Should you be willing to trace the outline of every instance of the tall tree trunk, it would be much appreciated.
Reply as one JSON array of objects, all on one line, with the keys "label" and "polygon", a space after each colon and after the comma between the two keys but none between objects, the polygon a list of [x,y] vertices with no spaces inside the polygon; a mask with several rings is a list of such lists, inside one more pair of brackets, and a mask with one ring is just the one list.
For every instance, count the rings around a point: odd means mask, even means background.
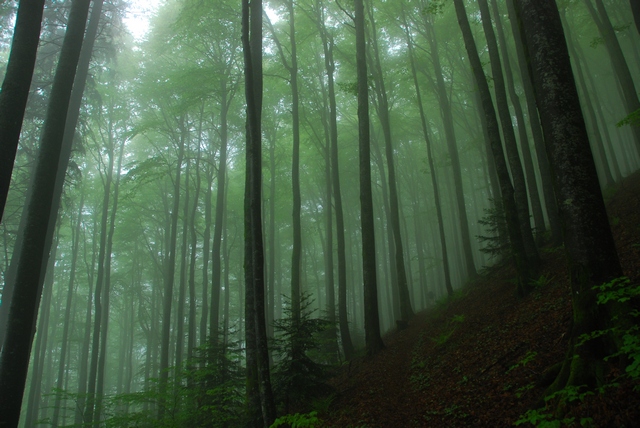
[{"label": "tall tree trunk", "polygon": [[454,126],[451,104],[444,81],[443,72],[438,51],[438,45],[435,33],[432,25],[428,25],[427,30],[428,40],[430,45],[431,57],[436,77],[438,99],[443,121],[448,152],[451,162],[455,188],[455,202],[458,215],[459,228],[462,239],[463,252],[465,267],[468,276],[474,277],[477,273],[471,247],[471,237],[465,203],[461,169]]},{"label": "tall tree trunk", "polygon": [[[77,123],[88,72],[89,64],[92,54],[102,7],[102,0],[98,0],[92,10],[91,17],[81,49],[78,61],[70,99],[68,103],[66,120],[58,164],[52,203],[50,221],[45,241],[45,248],[50,248],[55,224],[51,224],[57,217],[63,186],[70,157]],[[3,292],[3,302],[0,306],[0,350],[4,341],[9,309],[9,303],[12,298],[19,256],[22,246],[22,240],[27,223],[27,210],[24,209],[18,231],[18,237],[15,245],[10,267],[7,272]],[[29,199],[33,193],[34,181],[33,175],[28,194]]]},{"label": "tall tree trunk", "polygon": [[[519,97],[516,92],[513,73],[509,56],[505,34],[503,29],[501,17],[496,0],[491,0],[494,18],[499,44],[507,90],[514,110],[517,122],[518,133],[522,155],[522,159],[526,176],[526,187],[528,191],[534,223],[536,239],[536,243],[540,244],[543,242],[546,229],[543,212],[537,185],[535,172],[522,106]],[[482,5],[483,9],[489,10]],[[489,23],[492,21],[488,19]]]},{"label": "tall tree trunk", "polygon": [[45,284],[42,309],[38,323],[38,331],[41,332],[37,335],[34,356],[34,361],[29,391],[29,395],[26,410],[25,426],[33,426],[38,419],[38,412],[42,410],[42,393],[43,377],[46,353],[49,334],[50,316],[52,302],[53,286],[53,278],[57,248],[57,244],[59,241],[59,224],[54,243],[56,244],[52,249],[52,253],[49,259],[45,274]]},{"label": "tall tree trunk", "polygon": [[633,15],[636,28],[639,34],[640,32],[640,0],[629,0],[631,10]]},{"label": "tall tree trunk", "polygon": [[[31,82],[35,66],[36,56],[40,35],[44,4],[45,0],[34,0],[30,1],[20,1],[17,12],[11,49],[0,94],[0,221],[2,220],[18,145]],[[6,305],[9,300],[3,299]],[[3,326],[0,322],[0,331]],[[0,345],[3,341],[0,336]]]},{"label": "tall tree trunk", "polygon": [[404,251],[401,233],[400,218],[400,205],[397,187],[393,148],[390,114],[390,109],[380,58],[377,36],[377,31],[372,4],[367,8],[371,25],[371,44],[373,69],[374,89],[377,101],[376,106],[379,119],[382,127],[385,143],[385,152],[387,164],[390,210],[390,225],[393,233],[394,245],[394,257],[392,261],[395,265],[397,274],[397,287],[399,295],[400,309],[400,317],[402,321],[407,321],[414,316],[410,295],[404,258]]},{"label": "tall tree trunk", "polygon": [[415,57],[413,49],[413,41],[411,37],[411,33],[407,23],[403,7],[402,14],[405,35],[407,39],[408,52],[413,80],[416,93],[416,101],[418,105],[421,121],[422,130],[426,145],[428,162],[434,196],[434,200],[437,216],[439,235],[443,260],[442,261],[446,289],[449,296],[453,296],[453,290],[450,275],[450,270],[444,226],[440,196],[436,171],[433,159],[432,146],[430,135],[422,101],[422,98],[415,63]]},{"label": "tall tree trunk", "polygon": [[242,0],[242,39],[244,58],[245,92],[247,106],[246,167],[244,214],[245,230],[245,320],[247,379],[247,413],[250,425],[268,428],[276,418],[276,411],[271,386],[269,369],[269,360],[265,319],[265,307],[264,254],[262,238],[262,215],[261,211],[262,199],[262,185],[261,120],[263,91],[262,68],[262,23],[263,9],[261,0]]},{"label": "tall tree trunk", "polygon": [[479,91],[486,120],[489,139],[498,177],[500,181],[503,207],[505,214],[512,253],[517,271],[517,293],[522,296],[527,293],[531,277],[528,268],[527,258],[522,237],[516,204],[514,195],[514,191],[504,155],[500,138],[500,131],[490,91],[478,53],[464,5],[463,0],[454,0],[457,18],[462,32],[467,53],[471,64],[477,87]]},{"label": "tall tree trunk", "polygon": [[[107,342],[109,322],[111,286],[111,268],[113,241],[115,230],[116,213],[118,208],[119,188],[125,142],[123,141],[121,145],[116,168],[116,179],[114,185],[113,199],[110,217],[105,256],[105,272],[103,300],[103,310],[100,335],[100,353],[98,361],[96,392],[96,399],[95,414],[93,423],[95,428],[99,426],[102,413],[102,407],[106,369]],[[110,129],[109,134],[113,137],[113,130]],[[110,144],[115,145],[113,139]]]},{"label": "tall tree trunk", "polygon": [[358,96],[359,162],[362,248],[365,322],[365,345],[367,354],[372,355],[383,349],[384,345],[380,333],[380,328],[377,289],[376,256],[374,214],[372,196],[370,142],[370,131],[367,64],[366,59],[366,45],[365,14],[363,0],[355,0],[356,55]]},{"label": "tall tree trunk", "polygon": [[[577,82],[582,90],[583,108],[586,112],[592,129],[592,138],[590,141],[592,145],[592,150],[598,154],[602,167],[599,174],[605,187],[611,186],[615,183],[606,154],[602,137],[595,112],[594,106],[591,99],[590,93],[587,87],[585,75],[581,61],[575,46],[575,43],[571,36],[570,27],[566,24],[566,41],[569,52],[575,61],[572,68],[576,71]],[[566,22],[564,15],[565,10],[561,10],[561,20]]]},{"label": "tall tree trunk", "polygon": [[52,88],[42,135],[41,145],[34,174],[34,187],[27,209],[27,219],[23,245],[21,249],[13,296],[11,300],[6,334],[2,353],[0,357],[0,425],[14,426],[18,424],[36,321],[42,286],[42,273],[49,252],[46,246],[47,235],[51,236],[52,232],[47,233],[50,221],[53,202],[58,160],[60,156],[65,122],[88,14],[89,0],[75,0],[72,4],[61,52]]},{"label": "tall tree trunk", "polygon": [[554,246],[562,244],[562,233],[556,200],[553,185],[552,174],[546,150],[534,93],[531,75],[529,69],[528,62],[524,54],[524,50],[522,38],[518,25],[514,9],[514,0],[506,0],[507,7],[518,60],[519,69],[522,80],[527,106],[527,110],[539,167],[546,210],[551,232],[551,241]]},{"label": "tall tree trunk", "polygon": [[[610,58],[614,73],[621,88],[623,100],[625,104],[627,115],[640,110],[640,100],[627,62],[624,55],[612,24],[610,20],[602,0],[595,0],[596,9],[590,0],[584,0],[584,2],[598,28],[600,34],[603,38]],[[640,127],[633,126],[632,130],[634,137],[637,152],[640,156]]]},{"label": "tall tree trunk", "polygon": [[517,0],[517,5],[531,63],[537,99],[550,160],[556,177],[555,184],[562,219],[572,292],[573,320],[568,354],[564,364],[550,391],[561,389],[568,385],[576,386],[583,385],[593,386],[601,380],[599,376],[602,360],[609,350],[603,336],[576,347],[577,337],[603,328],[611,319],[603,306],[597,304],[595,286],[621,276],[622,272],[601,194],[594,162],[587,142],[588,137],[581,109],[559,13],[554,0]]},{"label": "tall tree trunk", "polygon": [[98,265],[97,269],[94,302],[95,307],[94,312],[94,319],[91,350],[91,360],[89,368],[89,377],[87,391],[87,397],[84,421],[92,424],[95,410],[96,386],[98,370],[98,363],[100,352],[101,325],[103,320],[104,305],[102,300],[104,294],[103,290],[105,277],[105,263],[107,242],[109,209],[114,161],[114,146],[111,144],[108,148],[109,163],[107,167],[105,183],[103,189],[104,193],[103,197],[101,218],[99,252],[97,261]]},{"label": "tall tree trunk", "polygon": [[336,227],[338,282],[338,318],[341,342],[345,357],[348,361],[353,357],[355,350],[352,342],[348,323],[347,300],[347,276],[344,215],[343,210],[339,166],[337,119],[337,109],[335,91],[335,64],[333,56],[333,39],[328,32],[325,25],[324,5],[321,1],[318,8],[320,13],[317,20],[323,45],[325,67],[327,71],[329,106],[329,121],[331,141],[331,181],[336,222]]},{"label": "tall tree trunk", "polygon": [[[72,255],[68,290],[65,309],[65,313],[59,362],[56,387],[59,391],[63,389],[63,383],[65,376],[65,368],[67,351],[70,345],[69,340],[69,331],[71,315],[71,309],[73,301],[73,296],[75,292],[75,280],[77,261],[80,244],[80,238],[82,223],[82,214],[84,207],[84,190],[81,189],[77,220],[75,227],[72,223]],[[52,420],[52,426],[58,427],[62,395],[57,393],[54,408],[54,412]]]},{"label": "tall tree trunk", "polygon": [[[188,269],[187,262],[189,219],[190,204],[191,172],[191,155],[188,153],[185,162],[186,164],[184,176],[185,187],[184,192],[184,199],[182,211],[182,235],[180,260],[179,283],[175,328],[176,333],[175,358],[175,370],[173,374],[175,381],[174,385],[177,395],[177,388],[180,383],[183,361],[184,352],[185,304],[187,289],[187,275]],[[185,148],[188,151],[189,147]]]},{"label": "tall tree trunk", "polygon": [[189,297],[188,331],[187,338],[187,360],[190,365],[196,345],[197,302],[196,295],[195,274],[196,268],[197,246],[196,213],[197,215],[200,195],[201,183],[200,169],[201,153],[201,141],[204,103],[203,104],[200,117],[197,143],[198,145],[195,168],[196,172],[196,181],[195,194],[193,200],[193,206],[190,216],[190,246],[191,250],[189,264],[189,277],[188,281]]},{"label": "tall tree trunk", "polygon": [[219,165],[217,175],[216,207],[215,216],[214,233],[212,249],[212,290],[210,306],[210,327],[209,334],[213,343],[217,343],[218,339],[221,281],[221,271],[222,261],[221,246],[223,226],[223,215],[225,210],[226,196],[226,181],[227,159],[228,133],[228,125],[227,116],[231,100],[228,93],[227,80],[223,78],[220,86],[221,96],[220,137],[221,140]]},{"label": "tall tree trunk", "polygon": [[170,230],[166,232],[170,234],[167,248],[165,250],[163,286],[164,291],[163,298],[162,321],[159,376],[159,390],[160,400],[158,410],[158,418],[162,419],[167,409],[166,397],[169,375],[169,352],[171,332],[171,316],[175,276],[177,231],[180,202],[180,187],[182,167],[185,149],[186,139],[186,131],[183,117],[180,121],[180,137],[176,166],[174,183],[173,206],[171,213],[171,223]]},{"label": "tall tree trunk", "polygon": [[93,287],[93,273],[95,266],[95,261],[97,254],[96,247],[97,221],[94,221],[94,230],[92,242],[93,251],[92,252],[92,259],[90,264],[86,261],[87,246],[86,241],[84,247],[84,256],[86,268],[88,272],[88,280],[89,288],[87,296],[87,300],[84,324],[84,334],[80,356],[78,375],[78,386],[77,395],[78,397],[75,412],[74,425],[80,425],[84,423],[84,413],[86,400],[87,384],[89,367],[89,356],[91,337],[91,318],[94,292]]},{"label": "tall tree trunk", "polygon": [[481,18],[487,42],[494,85],[494,89],[500,122],[503,133],[504,144],[511,173],[518,216],[521,233],[527,259],[529,273],[531,277],[537,277],[537,273],[540,263],[540,259],[532,232],[531,227],[529,204],[527,197],[527,185],[519,155],[508,104],[504,77],[496,39],[492,24],[487,0],[478,0],[481,14]]},{"label": "tall tree trunk", "polygon": [[213,156],[211,155],[206,167],[207,179],[207,189],[205,193],[205,228],[203,236],[202,263],[202,310],[200,322],[200,334],[199,345],[202,346],[207,342],[209,307],[209,299],[208,295],[209,283],[209,267],[211,231],[212,205],[213,167]]}]

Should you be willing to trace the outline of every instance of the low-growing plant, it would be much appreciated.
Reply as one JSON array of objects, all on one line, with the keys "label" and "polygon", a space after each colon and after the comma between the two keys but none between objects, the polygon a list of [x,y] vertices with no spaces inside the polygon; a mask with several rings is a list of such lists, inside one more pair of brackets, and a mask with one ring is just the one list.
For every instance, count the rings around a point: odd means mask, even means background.
[{"label": "low-growing plant", "polygon": [[280,417],[275,420],[273,424],[270,425],[270,428],[276,428],[282,426],[287,426],[291,428],[315,428],[321,426],[322,422],[317,416],[317,411],[311,411],[313,412],[302,414],[298,413],[294,414],[288,414]]},{"label": "low-growing plant", "polygon": [[549,277],[549,278],[544,275],[541,275],[538,279],[534,280],[531,280],[531,284],[534,288],[538,288],[543,287],[549,285],[554,278],[555,277]]},{"label": "low-growing plant", "polygon": [[508,373],[520,366],[525,366],[530,362],[534,360],[537,355],[537,352],[533,351],[529,351],[525,356],[514,365],[509,368],[507,372]]}]

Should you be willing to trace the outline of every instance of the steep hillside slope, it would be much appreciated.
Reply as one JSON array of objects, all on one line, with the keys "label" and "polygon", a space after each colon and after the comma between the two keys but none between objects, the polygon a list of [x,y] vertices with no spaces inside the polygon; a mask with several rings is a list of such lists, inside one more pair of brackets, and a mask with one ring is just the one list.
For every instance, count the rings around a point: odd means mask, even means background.
[{"label": "steep hillside slope", "polygon": [[[568,278],[561,249],[544,248],[542,277],[534,292],[524,299],[515,298],[514,270],[508,264],[489,269],[476,281],[457,293],[454,300],[416,316],[408,328],[385,338],[387,348],[374,358],[355,360],[331,381],[337,391],[326,413],[320,415],[326,426],[345,427],[493,427],[512,426],[527,410],[539,408],[544,389],[539,383],[548,369],[562,360],[567,348],[567,332],[571,317],[571,305]],[[567,417],[573,417],[577,427],[583,418],[591,418],[590,426],[633,426],[640,421],[640,392],[634,390],[637,384],[615,378],[625,370],[612,365],[608,381],[617,381],[619,385],[570,404]],[[607,205],[625,274],[636,283],[640,282],[640,173],[636,173],[621,184]]]}]

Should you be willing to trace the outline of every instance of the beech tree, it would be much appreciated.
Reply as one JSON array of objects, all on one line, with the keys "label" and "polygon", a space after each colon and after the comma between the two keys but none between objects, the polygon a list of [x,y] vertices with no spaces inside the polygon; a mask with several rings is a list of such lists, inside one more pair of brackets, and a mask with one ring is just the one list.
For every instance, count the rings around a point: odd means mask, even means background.
[{"label": "beech tree", "polygon": [[27,227],[16,276],[15,289],[10,305],[6,335],[0,360],[0,425],[17,426],[19,419],[30,354],[42,289],[41,277],[42,261],[49,256],[45,244],[54,192],[54,188],[69,102],[83,39],[89,8],[89,0],[75,0],[72,5],[47,112],[47,118],[43,132],[38,162],[35,170],[34,187],[27,211]]},{"label": "beech tree", "polygon": [[602,381],[600,368],[607,353],[612,346],[605,337],[594,338],[581,345],[577,345],[580,335],[589,334],[610,324],[614,315],[604,306],[597,303],[595,286],[605,283],[621,276],[622,272],[599,185],[594,161],[589,147],[587,134],[559,13],[554,0],[517,0],[516,5],[519,11],[531,65],[539,108],[549,156],[556,179],[555,186],[563,226],[566,256],[568,263],[572,293],[573,320],[568,352],[558,376],[547,392],[553,392],[568,386],[596,386]]},{"label": "beech tree", "polygon": [[21,1],[17,13],[14,33],[10,55],[0,94],[0,220],[2,220],[11,178],[16,153],[30,86],[36,60],[36,54],[39,40],[44,4],[44,0]]}]

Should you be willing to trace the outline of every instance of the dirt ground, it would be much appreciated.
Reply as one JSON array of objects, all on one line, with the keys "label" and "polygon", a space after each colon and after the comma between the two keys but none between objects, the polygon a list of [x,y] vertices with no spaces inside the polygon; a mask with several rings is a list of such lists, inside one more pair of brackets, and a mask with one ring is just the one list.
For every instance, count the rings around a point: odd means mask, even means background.
[{"label": "dirt ground", "polygon": [[[541,253],[543,260],[542,274],[544,278],[532,293],[524,299],[515,298],[514,269],[508,265],[495,267],[483,273],[480,279],[457,293],[453,301],[417,315],[409,324],[409,328],[385,337],[386,349],[374,357],[357,359],[343,369],[331,382],[337,391],[327,412],[320,415],[326,427],[511,427],[527,410],[540,408],[544,388],[536,385],[546,371],[562,360],[567,349],[567,333],[571,315],[571,305],[567,271],[561,249],[544,248]],[[633,390],[637,384],[617,378],[624,370],[612,365],[608,377],[609,382],[617,381],[618,386],[569,405],[565,417],[573,418],[575,427],[585,418],[593,420],[586,426],[603,427],[627,427],[640,426],[640,393]],[[636,283],[640,282],[640,172],[625,179],[608,202],[609,216],[625,275]]]}]

